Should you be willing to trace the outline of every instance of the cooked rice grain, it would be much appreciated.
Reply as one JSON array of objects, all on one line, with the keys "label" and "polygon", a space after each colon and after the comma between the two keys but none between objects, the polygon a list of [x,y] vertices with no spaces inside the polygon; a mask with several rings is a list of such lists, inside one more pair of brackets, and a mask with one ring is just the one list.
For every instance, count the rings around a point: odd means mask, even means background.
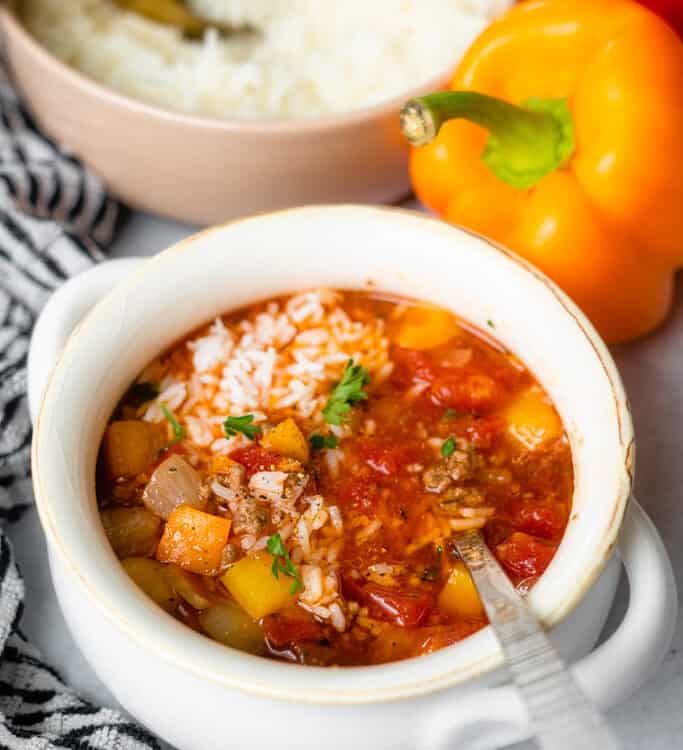
[{"label": "cooked rice grain", "polygon": [[[510,4],[510,0],[349,0],[340,3],[300,0],[192,0],[190,4],[204,15],[234,23],[249,22],[263,32],[259,35],[223,38],[211,29],[200,42],[185,41],[176,30],[119,9],[111,0],[28,0],[19,4],[21,15],[30,32],[62,61],[120,92],[160,107],[219,118],[260,119],[292,119],[350,110],[387,100],[424,84],[453,67],[475,37],[494,16]],[[308,307],[305,297],[287,312],[296,322],[315,321],[315,306]],[[212,352],[204,352],[200,360],[224,357],[223,340],[215,340]]]}]

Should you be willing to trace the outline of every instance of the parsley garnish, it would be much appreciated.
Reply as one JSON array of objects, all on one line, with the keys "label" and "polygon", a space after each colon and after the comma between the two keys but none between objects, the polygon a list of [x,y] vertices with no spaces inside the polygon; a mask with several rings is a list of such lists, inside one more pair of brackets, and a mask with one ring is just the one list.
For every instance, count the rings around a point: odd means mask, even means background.
[{"label": "parsley garnish", "polygon": [[162,412],[172,427],[174,435],[173,439],[166,444],[161,450],[165,450],[180,442],[184,437],[184,429],[177,419],[173,412],[169,410],[165,402],[160,401],[159,406]]},{"label": "parsley garnish", "polygon": [[443,421],[449,421],[453,420],[456,416],[456,411],[450,407],[445,410],[443,415],[442,418]]},{"label": "parsley garnish", "polygon": [[330,435],[324,436],[319,434],[315,434],[310,437],[310,445],[314,451],[319,451],[325,448],[333,449],[337,447],[338,441],[335,435]]},{"label": "parsley garnish", "polygon": [[290,591],[291,596],[295,594],[300,590],[304,590],[299,571],[292,562],[286,549],[279,533],[275,533],[267,540],[267,550],[274,557],[271,569],[273,576],[279,580],[279,572],[294,579]]},{"label": "parsley garnish", "polygon": [[445,458],[447,458],[455,452],[456,446],[455,438],[451,435],[442,445],[440,451],[441,455]]},{"label": "parsley garnish", "polygon": [[249,414],[238,417],[228,416],[223,424],[225,434],[227,438],[235,436],[239,433],[241,433],[251,440],[254,440],[257,436],[261,434],[261,428],[253,423],[254,418],[252,414]]},{"label": "parsley garnish", "polygon": [[363,387],[370,383],[371,378],[366,368],[361,365],[354,365],[352,358],[346,364],[341,379],[333,389],[322,413],[328,424],[339,425],[348,420],[348,413],[353,405],[367,399],[367,394],[363,391]]},{"label": "parsley garnish", "polygon": [[487,324],[490,328],[495,329],[495,325],[493,321],[491,319],[487,319]]}]

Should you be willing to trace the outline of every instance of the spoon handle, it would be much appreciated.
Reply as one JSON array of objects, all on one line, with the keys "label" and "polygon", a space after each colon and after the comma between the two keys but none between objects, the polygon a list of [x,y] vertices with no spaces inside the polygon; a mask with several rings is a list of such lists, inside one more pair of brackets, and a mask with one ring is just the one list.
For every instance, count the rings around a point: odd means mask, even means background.
[{"label": "spoon handle", "polygon": [[595,748],[601,750],[617,750],[620,746],[601,713],[579,687],[550,642],[544,630],[508,578],[488,547],[479,531],[471,530],[454,536],[453,541],[475,584],[490,622],[500,642],[513,679],[525,703],[539,746],[545,750],[573,750],[577,748]]}]

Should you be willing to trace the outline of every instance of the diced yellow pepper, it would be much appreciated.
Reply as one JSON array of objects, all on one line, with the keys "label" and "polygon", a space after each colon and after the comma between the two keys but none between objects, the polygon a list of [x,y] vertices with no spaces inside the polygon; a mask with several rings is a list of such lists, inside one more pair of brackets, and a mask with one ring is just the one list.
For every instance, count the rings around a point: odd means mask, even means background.
[{"label": "diced yellow pepper", "polygon": [[403,347],[423,350],[435,348],[444,344],[459,333],[461,329],[452,315],[443,309],[429,306],[416,306],[408,309],[402,317],[395,339],[396,343]]},{"label": "diced yellow pepper", "polygon": [[147,470],[156,458],[158,453],[164,445],[165,437],[159,425],[139,420],[121,420],[110,423],[107,428],[104,435],[102,447],[103,455],[107,472],[110,478],[133,477]]},{"label": "diced yellow pepper", "polygon": [[223,549],[226,545],[232,521],[199,510],[189,505],[182,505],[174,510],[169,517],[156,552],[157,560],[164,563],[174,563],[191,572],[204,575],[214,575],[219,571]]},{"label": "diced yellow pepper", "polygon": [[469,573],[461,561],[457,561],[454,566],[447,581],[438,598],[439,608],[451,614],[467,619],[483,619],[485,615],[479,596]]},{"label": "diced yellow pepper", "polygon": [[546,441],[560,436],[562,432],[562,423],[549,398],[539,386],[533,386],[518,395],[508,406],[502,416],[507,420],[509,433],[529,450],[534,450]]},{"label": "diced yellow pepper", "polygon": [[295,422],[293,418],[287,418],[272,429],[262,438],[261,445],[266,449],[297,460],[304,464],[308,462],[310,455],[308,442]]},{"label": "diced yellow pepper", "polygon": [[245,557],[233,565],[220,579],[234,598],[253,619],[257,620],[282,608],[293,601],[295,597],[291,592],[293,579],[280,573],[279,578],[275,578],[271,569],[273,559],[269,554],[256,557]]}]

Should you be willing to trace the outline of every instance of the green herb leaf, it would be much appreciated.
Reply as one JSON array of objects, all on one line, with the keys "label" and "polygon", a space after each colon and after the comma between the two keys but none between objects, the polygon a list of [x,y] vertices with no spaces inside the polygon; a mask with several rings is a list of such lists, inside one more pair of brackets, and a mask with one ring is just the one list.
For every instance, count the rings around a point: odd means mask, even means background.
[{"label": "green herb leaf", "polygon": [[290,594],[295,595],[298,591],[303,590],[303,585],[299,571],[292,562],[286,549],[279,533],[274,533],[267,541],[267,550],[274,557],[271,569],[272,573],[275,578],[279,580],[280,573],[295,579],[290,589]]},{"label": "green herb leaf", "polygon": [[253,423],[254,418],[252,414],[248,414],[238,417],[228,416],[223,424],[226,437],[232,437],[240,433],[244,435],[250,440],[254,440],[257,436],[261,434],[261,428]]},{"label": "green herb leaf", "polygon": [[493,321],[491,319],[487,319],[487,324],[490,328],[495,329],[495,325]]},{"label": "green herb leaf", "polygon": [[445,458],[447,458],[455,452],[456,446],[455,438],[451,435],[442,445],[440,451],[441,455]]},{"label": "green herb leaf", "polygon": [[165,417],[171,425],[174,435],[173,439],[166,444],[162,450],[166,450],[184,439],[184,429],[177,419],[173,412],[169,410],[165,402],[161,401],[159,404],[161,410]]},{"label": "green herb leaf", "polygon": [[333,389],[322,413],[328,424],[339,425],[348,420],[348,414],[352,406],[359,402],[367,399],[367,394],[363,391],[363,387],[370,383],[371,379],[368,370],[361,365],[355,365],[352,359],[347,362],[341,379]]},{"label": "green herb leaf", "polygon": [[159,395],[159,391],[158,386],[154,383],[147,381],[145,382],[136,382],[129,388],[126,395],[126,399],[137,406],[154,399]]},{"label": "green herb leaf", "polygon": [[337,448],[338,442],[336,436],[332,435],[328,435],[324,436],[319,434],[313,434],[309,441],[311,446],[314,451],[319,451],[325,448],[332,449]]},{"label": "green herb leaf", "polygon": [[449,407],[445,410],[443,415],[442,418],[443,421],[450,421],[454,419],[457,415],[455,410]]}]

